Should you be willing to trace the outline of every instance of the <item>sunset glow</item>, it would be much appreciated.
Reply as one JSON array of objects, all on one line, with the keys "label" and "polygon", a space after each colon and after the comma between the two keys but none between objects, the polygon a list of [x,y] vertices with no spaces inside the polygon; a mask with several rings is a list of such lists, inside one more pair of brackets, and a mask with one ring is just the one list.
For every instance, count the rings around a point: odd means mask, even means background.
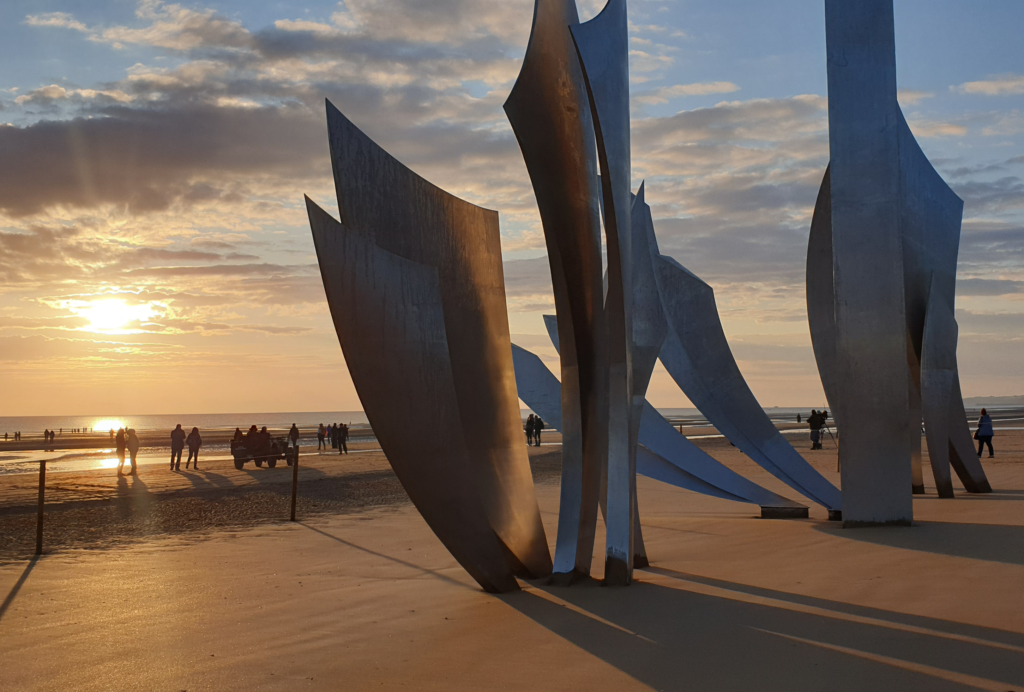
[{"label": "sunset glow", "polygon": [[88,331],[115,333],[123,333],[128,326],[135,322],[143,322],[153,316],[154,310],[151,304],[128,305],[123,299],[102,299],[87,304],[82,307],[74,307],[70,308],[78,315],[89,321]]},{"label": "sunset glow", "polygon": [[[7,66],[0,89],[0,357],[4,365],[4,415],[269,411],[341,411],[361,409],[328,307],[303,195],[339,215],[326,132],[325,99],[395,158],[446,192],[500,213],[502,267],[511,341],[536,353],[556,373],[560,364],[543,319],[554,312],[550,265],[536,197],[519,145],[501,105],[520,71],[533,20],[530,2],[379,0],[247,3],[236,0],[130,0],[94,3],[36,0],[0,3],[0,62]],[[731,350],[755,396],[763,406],[824,406],[825,400],[809,335],[805,289],[808,232],[816,197],[830,156],[825,35],[821,2],[756,3],[674,2],[630,0],[631,189],[644,186],[661,249],[711,285]],[[900,106],[925,155],[964,202],[955,304],[964,397],[1024,394],[1024,361],[1019,357],[1024,305],[1024,47],[1018,36],[1024,3],[942,3],[941,13],[919,0],[896,5]],[[646,394],[655,407],[688,407],[690,402],[659,364]],[[607,0],[577,1],[580,22],[595,17]],[[940,23],[951,37],[923,41]]]},{"label": "sunset glow", "polygon": [[110,430],[117,430],[121,428],[126,428],[126,423],[117,419],[103,419],[96,422],[92,427],[93,430],[102,432],[106,432]]}]

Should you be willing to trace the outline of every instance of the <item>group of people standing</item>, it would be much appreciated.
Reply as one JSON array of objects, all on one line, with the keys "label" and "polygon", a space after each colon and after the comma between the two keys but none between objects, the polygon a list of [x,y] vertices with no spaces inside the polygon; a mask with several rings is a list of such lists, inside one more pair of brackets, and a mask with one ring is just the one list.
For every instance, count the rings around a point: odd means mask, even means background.
[{"label": "group of people standing", "polygon": [[[16,431],[13,436],[13,441],[20,441],[21,437],[21,435],[20,431]],[[8,434],[6,431],[4,434],[4,442],[8,441]]]},{"label": "group of people standing", "polygon": [[541,446],[541,433],[545,426],[544,421],[538,416],[534,414],[530,414],[525,423],[525,428],[527,443],[528,445]]},{"label": "group of people standing", "polygon": [[171,448],[170,471],[180,471],[180,460],[186,443],[190,451],[186,461],[186,471],[192,462],[194,470],[198,470],[199,451],[202,445],[202,439],[197,427],[194,427],[187,437],[180,423],[171,433]]},{"label": "group of people standing", "polygon": [[336,423],[329,426],[325,426],[321,423],[318,427],[317,433],[318,445],[318,452],[321,448],[326,450],[329,443],[333,449],[338,449],[340,454],[347,454],[347,439],[349,435],[349,426],[346,424],[340,424]]},{"label": "group of people standing", "polygon": [[119,428],[114,436],[118,460],[117,472],[119,476],[123,474],[123,469],[126,457],[126,449],[130,454],[130,461],[131,469],[129,475],[137,475],[137,457],[140,445],[135,429],[131,428],[127,429]]}]

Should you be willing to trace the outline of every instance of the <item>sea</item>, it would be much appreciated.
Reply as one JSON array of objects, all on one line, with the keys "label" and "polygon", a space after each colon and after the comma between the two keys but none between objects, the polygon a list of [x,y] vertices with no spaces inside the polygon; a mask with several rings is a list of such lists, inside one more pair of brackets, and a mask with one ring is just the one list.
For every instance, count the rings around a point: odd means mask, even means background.
[{"label": "sea", "polygon": [[248,429],[253,424],[270,429],[288,429],[294,423],[300,428],[316,428],[319,424],[346,423],[353,427],[368,427],[368,421],[363,411],[335,411],[331,412],[287,412],[145,415],[131,415],[119,414],[50,416],[0,417],[0,438],[5,433],[22,432],[24,437],[37,436],[45,430],[66,431],[74,429],[83,429],[101,432],[121,427],[134,428],[140,433],[174,429],[179,423],[187,430],[197,426],[200,430]]},{"label": "sea", "polygon": [[[49,472],[74,471],[116,467],[117,460],[114,448],[20,451],[3,449],[3,435],[20,431],[24,440],[39,439],[45,429],[57,431],[61,438],[75,429],[99,433],[120,427],[136,429],[140,434],[172,430],[179,422],[186,431],[196,426],[203,432],[232,430],[237,427],[246,430],[252,425],[264,427],[280,435],[294,423],[302,432],[303,439],[315,441],[315,431],[319,424],[346,423],[357,437],[365,442],[376,443],[364,411],[322,411],[316,412],[218,413],[214,414],[94,415],[0,417],[0,476],[38,472],[39,462],[46,459]],[[663,408],[658,411],[690,439],[722,436],[707,433],[708,421],[696,408]],[[994,406],[988,409],[995,420],[997,430],[1018,430],[1024,418],[1024,407]],[[805,422],[811,407],[771,407],[763,410],[774,424],[796,423],[798,413]],[[158,446],[140,448],[139,465],[167,464],[168,447]],[[231,458],[228,444],[212,444],[203,445],[203,458]],[[364,453],[380,450],[376,444],[370,444],[356,453]],[[783,430],[788,436],[806,433],[803,429]],[[977,409],[972,407],[967,410],[971,421],[976,419]],[[531,411],[523,408],[520,413],[524,421]]]}]

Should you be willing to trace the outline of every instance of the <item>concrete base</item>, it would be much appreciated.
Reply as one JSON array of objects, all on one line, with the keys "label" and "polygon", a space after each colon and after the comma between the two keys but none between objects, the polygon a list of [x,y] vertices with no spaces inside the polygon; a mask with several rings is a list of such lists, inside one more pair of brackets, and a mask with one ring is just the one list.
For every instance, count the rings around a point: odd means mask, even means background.
[{"label": "concrete base", "polygon": [[773,507],[761,506],[761,519],[790,519],[809,518],[809,509],[806,507]]},{"label": "concrete base", "polygon": [[843,528],[856,528],[877,527],[884,526],[888,527],[895,526],[912,526],[912,520],[895,520],[891,521],[882,521],[878,522],[868,521],[843,521]]},{"label": "concrete base", "polygon": [[591,579],[589,574],[574,569],[571,573],[552,573],[545,583],[551,586],[559,586],[566,587],[579,582]]},{"label": "concrete base", "polygon": [[842,521],[842,510],[830,510],[828,513],[828,521]]}]

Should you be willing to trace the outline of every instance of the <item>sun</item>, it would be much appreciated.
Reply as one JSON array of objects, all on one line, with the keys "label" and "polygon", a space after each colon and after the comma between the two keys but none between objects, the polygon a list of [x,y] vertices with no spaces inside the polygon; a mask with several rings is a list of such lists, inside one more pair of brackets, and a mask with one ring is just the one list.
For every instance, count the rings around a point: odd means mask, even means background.
[{"label": "sun", "polygon": [[127,429],[127,424],[122,419],[101,419],[103,420],[96,421],[92,427],[93,430],[97,430],[104,433],[110,430],[115,430],[123,428]]},{"label": "sun", "polygon": [[89,330],[100,332],[119,332],[132,322],[145,320],[152,316],[154,312],[152,305],[146,303],[134,305],[129,305],[122,299],[103,299],[90,302],[80,307],[72,308],[78,316],[85,318],[89,321]]}]

